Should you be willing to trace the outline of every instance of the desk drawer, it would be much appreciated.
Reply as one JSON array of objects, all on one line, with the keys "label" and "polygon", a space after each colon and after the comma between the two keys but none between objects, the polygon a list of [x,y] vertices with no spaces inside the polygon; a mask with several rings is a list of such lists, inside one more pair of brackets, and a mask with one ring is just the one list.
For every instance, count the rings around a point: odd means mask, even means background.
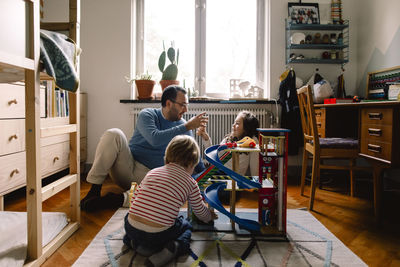
[{"label": "desk drawer", "polygon": [[361,143],[361,148],[360,152],[367,155],[390,162],[392,161],[391,155],[392,149],[392,144],[390,143],[369,139],[363,139]]},{"label": "desk drawer", "polygon": [[382,108],[367,108],[361,110],[361,121],[362,125],[366,124],[385,125],[392,125],[393,119],[393,109],[387,108],[388,109]]},{"label": "desk drawer", "polygon": [[317,127],[319,135],[321,138],[325,138],[326,136],[326,111],[327,110],[318,108],[316,109],[315,110],[315,114]]},{"label": "desk drawer", "polygon": [[21,152],[19,153],[11,154],[6,156],[0,157],[0,195],[3,195],[16,189],[22,186],[26,183],[26,152]]},{"label": "desk drawer", "polygon": [[366,139],[371,140],[375,140],[377,141],[391,143],[392,141],[392,128],[394,128],[390,125],[382,125],[366,124],[362,124],[361,133],[361,140],[365,140]]},{"label": "desk drawer", "polygon": [[16,119],[14,120],[0,120],[0,156],[13,153],[20,152],[25,150],[25,119]]}]

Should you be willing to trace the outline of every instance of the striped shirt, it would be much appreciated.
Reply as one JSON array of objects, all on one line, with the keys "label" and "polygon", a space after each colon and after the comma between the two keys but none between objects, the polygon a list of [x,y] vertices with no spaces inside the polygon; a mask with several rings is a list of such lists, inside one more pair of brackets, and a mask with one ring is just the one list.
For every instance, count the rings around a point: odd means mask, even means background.
[{"label": "striped shirt", "polygon": [[149,171],[130,200],[131,203],[129,213],[143,218],[150,221],[166,226],[173,226],[180,209],[187,200],[196,216],[202,221],[207,222],[211,220],[211,213],[202,199],[199,188],[196,182],[182,166],[174,163],[170,163],[158,168]]}]

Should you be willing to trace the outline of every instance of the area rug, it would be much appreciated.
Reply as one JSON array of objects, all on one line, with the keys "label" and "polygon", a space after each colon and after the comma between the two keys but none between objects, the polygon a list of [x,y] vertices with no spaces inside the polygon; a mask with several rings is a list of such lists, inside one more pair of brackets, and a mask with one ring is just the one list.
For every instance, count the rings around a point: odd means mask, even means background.
[{"label": "area rug", "polygon": [[[331,233],[314,217],[307,210],[296,210],[292,209],[287,211],[287,238],[277,237],[269,237],[245,235],[238,235],[225,231],[194,231],[192,235],[191,254],[186,257],[182,257],[172,262],[167,266],[253,266],[257,267],[262,266],[366,266],[366,264]],[[144,266],[145,258],[130,250],[123,244],[122,239],[124,234],[123,219],[128,209],[119,209],[101,230],[77,260],[73,266]],[[236,213],[241,216],[256,218],[257,214],[255,210],[236,209]],[[219,220],[224,220],[225,215],[221,215]]]}]

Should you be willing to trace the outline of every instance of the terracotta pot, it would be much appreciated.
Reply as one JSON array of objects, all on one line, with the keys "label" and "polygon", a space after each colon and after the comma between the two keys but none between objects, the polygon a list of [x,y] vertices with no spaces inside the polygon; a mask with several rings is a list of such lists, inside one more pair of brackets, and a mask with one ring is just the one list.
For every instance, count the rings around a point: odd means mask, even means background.
[{"label": "terracotta pot", "polygon": [[163,91],[167,86],[172,85],[179,85],[179,81],[177,80],[160,80],[160,84]]},{"label": "terracotta pot", "polygon": [[137,86],[138,95],[138,99],[151,99],[153,98],[152,93],[153,95],[153,90],[155,85],[155,81],[151,80],[135,80],[136,88]]}]

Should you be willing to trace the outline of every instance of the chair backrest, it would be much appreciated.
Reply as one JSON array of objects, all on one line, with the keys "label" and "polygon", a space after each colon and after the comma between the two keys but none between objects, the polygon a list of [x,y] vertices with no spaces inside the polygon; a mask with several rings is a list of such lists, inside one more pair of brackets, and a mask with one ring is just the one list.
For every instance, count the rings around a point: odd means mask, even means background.
[{"label": "chair backrest", "polygon": [[304,147],[308,143],[312,145],[316,148],[319,148],[319,138],[315,115],[313,97],[312,90],[310,85],[306,85],[297,90],[297,96],[298,96],[301,119],[304,136]]}]

